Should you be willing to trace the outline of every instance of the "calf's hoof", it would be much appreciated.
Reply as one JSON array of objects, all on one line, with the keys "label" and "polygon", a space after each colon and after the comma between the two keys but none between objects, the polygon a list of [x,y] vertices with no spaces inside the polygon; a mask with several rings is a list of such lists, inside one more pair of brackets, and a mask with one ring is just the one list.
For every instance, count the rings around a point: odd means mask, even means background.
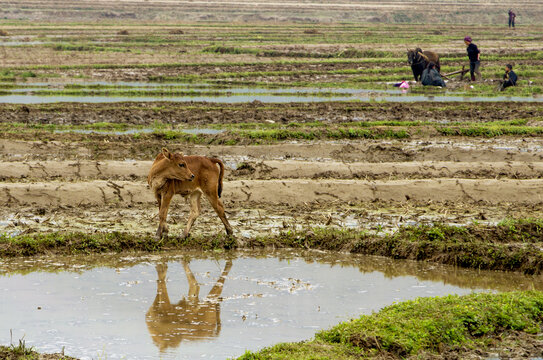
[{"label": "calf's hoof", "polygon": [[159,229],[156,234],[155,238],[158,242],[159,241],[163,239],[167,239],[168,235],[168,230],[164,229],[164,230]]}]

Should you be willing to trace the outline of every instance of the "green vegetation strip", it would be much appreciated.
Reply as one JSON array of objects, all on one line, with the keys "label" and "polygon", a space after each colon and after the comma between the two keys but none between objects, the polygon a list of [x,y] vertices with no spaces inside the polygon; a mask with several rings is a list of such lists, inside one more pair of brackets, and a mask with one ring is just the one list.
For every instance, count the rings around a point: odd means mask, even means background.
[{"label": "green vegetation strip", "polygon": [[[451,295],[445,297],[421,298],[392,305],[370,315],[364,315],[357,319],[342,323],[329,330],[318,332],[313,341],[277,345],[255,353],[248,352],[239,358],[245,360],[284,359],[356,359],[377,357],[381,359],[413,357],[434,358],[438,354],[446,356],[442,358],[461,358],[461,354],[477,351],[480,356],[482,351],[504,347],[510,347],[514,352],[522,350],[524,344],[531,343],[543,344],[543,293],[538,291],[525,291],[496,294],[476,293],[464,296]],[[540,352],[531,355],[540,356],[541,350],[534,350]],[[511,337],[515,337],[515,341],[507,340]]]},{"label": "green vegetation strip", "polygon": [[51,253],[68,254],[134,251],[159,251],[177,249],[230,249],[239,247],[254,248],[268,247],[313,249],[350,252],[391,257],[397,259],[409,259],[423,261],[431,261],[471,268],[512,271],[519,271],[529,274],[539,274],[543,272],[543,220],[534,219],[505,220],[495,226],[474,224],[462,227],[439,224],[402,227],[392,234],[372,234],[358,230],[321,227],[299,231],[288,231],[272,236],[258,236],[239,242],[234,238],[221,235],[189,237],[185,239],[172,237],[158,241],[150,234],[136,234],[115,232],[109,233],[65,233],[61,232],[28,234],[11,237],[6,235],[0,236],[0,257],[29,256]]},{"label": "green vegetation strip", "polygon": [[6,138],[14,135],[51,140],[70,134],[71,138],[85,135],[86,141],[110,135],[130,137],[135,140],[142,139],[158,139],[168,141],[180,141],[188,143],[232,145],[241,144],[254,145],[284,141],[299,140],[381,139],[401,139],[439,135],[450,136],[485,137],[510,136],[535,136],[543,134],[543,126],[527,126],[527,120],[520,119],[508,121],[496,121],[484,123],[465,122],[467,123],[455,122],[445,126],[434,122],[416,121],[349,121],[332,124],[317,121],[305,123],[293,122],[288,124],[266,123],[244,123],[217,125],[211,124],[204,127],[218,131],[214,134],[205,134],[206,128],[202,133],[192,134],[190,128],[178,127],[171,129],[172,125],[156,122],[150,125],[131,125],[123,123],[113,123],[101,122],[83,125],[37,124],[26,124],[17,122],[0,123],[0,130]]}]

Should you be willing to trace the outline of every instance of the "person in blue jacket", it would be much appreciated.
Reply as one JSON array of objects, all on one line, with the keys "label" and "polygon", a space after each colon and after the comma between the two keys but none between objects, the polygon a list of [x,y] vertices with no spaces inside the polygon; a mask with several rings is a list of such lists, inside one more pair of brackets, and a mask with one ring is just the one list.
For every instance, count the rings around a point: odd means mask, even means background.
[{"label": "person in blue jacket", "polygon": [[433,86],[437,86],[446,87],[445,83],[441,77],[438,71],[436,70],[434,62],[430,62],[427,67],[423,72],[421,77],[421,81],[422,85],[429,86],[427,85]]},{"label": "person in blue jacket", "polygon": [[505,68],[505,73],[503,77],[503,81],[501,83],[500,87],[500,91],[503,91],[506,87],[516,86],[518,78],[518,77],[514,71],[512,65],[508,64],[507,64]]},{"label": "person in blue jacket", "polygon": [[475,75],[477,75],[478,81],[482,78],[480,70],[480,51],[476,45],[472,42],[472,38],[469,36],[464,37],[464,42],[467,46],[467,52],[470,63],[470,69],[471,81],[475,81],[476,79]]}]

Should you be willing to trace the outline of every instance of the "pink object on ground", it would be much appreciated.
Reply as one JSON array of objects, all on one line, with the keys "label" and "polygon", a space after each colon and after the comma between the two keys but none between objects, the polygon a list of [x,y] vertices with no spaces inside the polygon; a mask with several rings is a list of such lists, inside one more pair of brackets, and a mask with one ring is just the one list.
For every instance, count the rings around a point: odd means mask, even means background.
[{"label": "pink object on ground", "polygon": [[410,87],[408,82],[404,81],[403,80],[399,87],[403,89],[408,89]]}]

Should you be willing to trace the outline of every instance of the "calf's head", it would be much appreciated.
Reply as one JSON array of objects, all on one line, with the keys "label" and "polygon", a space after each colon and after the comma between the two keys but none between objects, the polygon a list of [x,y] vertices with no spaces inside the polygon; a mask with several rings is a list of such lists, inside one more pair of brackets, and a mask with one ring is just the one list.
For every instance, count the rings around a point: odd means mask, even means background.
[{"label": "calf's head", "polygon": [[171,153],[165,148],[163,148],[161,154],[158,155],[153,164],[148,177],[149,184],[153,180],[158,180],[161,182],[170,179],[174,179],[184,181],[191,181],[194,179],[194,175],[188,167],[186,162],[182,153]]}]

